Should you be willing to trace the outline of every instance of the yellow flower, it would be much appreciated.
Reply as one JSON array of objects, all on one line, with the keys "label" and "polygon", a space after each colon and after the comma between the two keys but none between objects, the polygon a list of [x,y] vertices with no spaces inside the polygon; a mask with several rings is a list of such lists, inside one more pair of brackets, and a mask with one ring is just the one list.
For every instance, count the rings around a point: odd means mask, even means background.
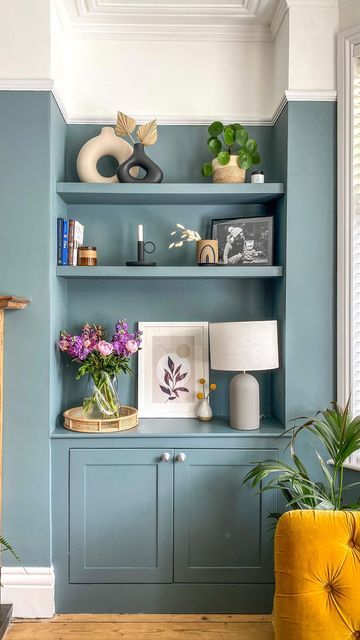
[{"label": "yellow flower", "polygon": [[200,384],[205,384],[206,382],[207,381],[203,378],[202,377],[199,381]]},{"label": "yellow flower", "polygon": [[197,394],[197,398],[200,400],[204,399],[204,394],[202,392],[198,392]]},{"label": "yellow flower", "polygon": [[216,390],[217,386],[215,383],[211,383],[213,384],[210,384],[210,390]]}]

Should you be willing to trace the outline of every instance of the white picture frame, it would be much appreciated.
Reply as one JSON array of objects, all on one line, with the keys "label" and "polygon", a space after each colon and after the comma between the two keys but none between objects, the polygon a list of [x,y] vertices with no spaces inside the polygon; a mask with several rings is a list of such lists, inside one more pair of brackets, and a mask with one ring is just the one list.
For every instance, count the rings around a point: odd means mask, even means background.
[{"label": "white picture frame", "polygon": [[209,379],[209,357],[208,322],[138,322],[138,329],[143,332],[142,339],[142,347],[138,355],[138,408],[140,417],[176,418],[191,417],[196,417],[198,402],[196,395],[200,389],[199,378]]}]

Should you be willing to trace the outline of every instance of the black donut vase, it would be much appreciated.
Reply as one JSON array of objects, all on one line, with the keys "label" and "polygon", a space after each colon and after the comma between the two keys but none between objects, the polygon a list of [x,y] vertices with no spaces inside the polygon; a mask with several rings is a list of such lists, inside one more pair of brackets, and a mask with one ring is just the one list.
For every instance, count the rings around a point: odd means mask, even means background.
[{"label": "black donut vase", "polygon": [[[163,179],[163,173],[160,167],[147,156],[144,149],[144,145],[140,143],[135,143],[133,153],[126,161],[119,165],[117,172],[117,177],[120,183],[160,183]],[[133,177],[130,173],[130,170],[134,167],[141,167],[147,174],[142,178]]]}]

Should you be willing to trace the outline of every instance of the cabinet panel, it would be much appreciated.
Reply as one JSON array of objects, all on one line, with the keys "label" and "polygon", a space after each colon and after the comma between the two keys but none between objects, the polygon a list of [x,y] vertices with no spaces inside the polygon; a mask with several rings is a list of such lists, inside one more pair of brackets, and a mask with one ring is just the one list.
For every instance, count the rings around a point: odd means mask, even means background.
[{"label": "cabinet panel", "polygon": [[70,454],[70,582],[91,583],[172,582],[172,572],[173,466],[171,460],[166,463],[161,461],[162,450],[111,449],[71,449]]},{"label": "cabinet panel", "polygon": [[276,450],[188,450],[183,451],[185,458],[184,462],[175,461],[175,510],[174,533],[175,549],[174,576],[175,582],[257,582],[272,581],[272,534],[269,530],[268,512],[276,511],[276,496],[270,492],[260,495],[257,490],[241,483],[253,464],[268,457],[276,456]]}]

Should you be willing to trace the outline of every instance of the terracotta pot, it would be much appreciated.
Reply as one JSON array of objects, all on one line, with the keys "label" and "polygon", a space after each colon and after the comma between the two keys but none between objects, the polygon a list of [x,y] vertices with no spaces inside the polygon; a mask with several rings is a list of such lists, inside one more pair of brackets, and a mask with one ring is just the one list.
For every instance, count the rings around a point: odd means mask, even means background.
[{"label": "terracotta pot", "polygon": [[237,163],[238,157],[237,155],[230,155],[230,162],[226,165],[222,165],[218,162],[217,158],[213,159],[212,163],[213,169],[213,183],[244,183],[246,175],[246,170],[240,168]]},{"label": "terracotta pot", "polygon": [[196,246],[196,256],[198,265],[203,266],[210,266],[218,263],[218,240],[209,240],[201,240],[197,241]]}]

